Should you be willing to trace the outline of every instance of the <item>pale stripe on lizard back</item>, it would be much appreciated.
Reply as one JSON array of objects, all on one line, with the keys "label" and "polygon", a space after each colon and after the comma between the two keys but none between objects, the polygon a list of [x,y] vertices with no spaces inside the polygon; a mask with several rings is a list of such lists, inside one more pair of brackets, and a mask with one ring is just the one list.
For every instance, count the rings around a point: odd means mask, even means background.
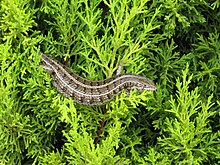
[{"label": "pale stripe on lizard back", "polygon": [[79,76],[72,72],[64,65],[58,61],[53,58],[49,55],[42,54],[41,58],[41,62],[43,67],[51,76],[53,80],[53,83],[57,90],[65,96],[71,98],[76,102],[80,104],[93,105],[100,105],[105,103],[111,100],[114,96],[119,94],[123,89],[127,92],[133,89],[136,89],[141,92],[144,90],[152,90],[150,91],[157,90],[153,81],[147,78],[137,75],[130,74],[118,75],[113,78],[104,79],[106,80],[96,81],[88,80]]}]

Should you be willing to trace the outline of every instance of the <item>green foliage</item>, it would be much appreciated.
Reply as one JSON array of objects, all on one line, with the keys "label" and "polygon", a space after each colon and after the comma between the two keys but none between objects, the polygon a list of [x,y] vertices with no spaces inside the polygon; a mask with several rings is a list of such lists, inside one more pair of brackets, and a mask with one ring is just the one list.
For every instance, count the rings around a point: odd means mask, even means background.
[{"label": "green foliage", "polygon": [[219,74],[220,70],[220,59],[219,61],[220,53],[220,40],[219,33],[210,33],[206,40],[203,36],[198,34],[198,38],[199,42],[195,44],[194,45],[195,49],[194,51],[195,57],[193,60],[193,69],[195,76],[195,81],[197,81],[199,85],[201,93],[207,94],[206,95],[205,99],[209,95],[214,94],[217,101],[219,98],[219,89],[218,85],[217,85],[220,80]]},{"label": "green foliage", "polygon": [[1,22],[0,27],[2,34],[3,40],[6,41],[15,41],[12,39],[21,38],[27,35],[28,35],[28,31],[32,28],[37,25],[33,19],[34,19],[33,14],[37,11],[35,10],[29,10],[29,4],[28,6],[29,1],[22,0],[14,1],[10,1],[6,0],[1,2],[1,11],[0,9],[1,15]]},{"label": "green foliage", "polygon": [[212,95],[208,97],[207,103],[200,100],[198,92],[198,87],[197,87],[189,93],[188,88],[192,78],[192,75],[187,79],[188,70],[189,71],[187,67],[183,72],[182,80],[178,79],[176,84],[177,88],[177,101],[171,96],[170,102],[171,108],[166,111],[175,115],[171,117],[167,117],[164,123],[164,130],[161,130],[164,132],[162,138],[159,138],[159,144],[166,150],[171,151],[170,157],[175,160],[179,160],[175,163],[188,164],[199,164],[203,161],[208,159],[208,154],[212,159],[216,157],[215,149],[215,144],[218,143],[218,137],[217,133],[213,133],[210,137],[210,134],[212,131],[209,125],[208,119],[216,113],[210,110],[214,103],[211,103]]},{"label": "green foliage", "polygon": [[[147,0],[98,0],[85,1],[51,0],[43,1],[17,0],[1,0],[0,5],[0,136],[0,164],[10,165],[29,164],[156,164],[220,164],[220,99],[220,86],[220,40],[219,36],[220,22],[219,1],[197,0],[184,1],[164,0],[153,1]],[[73,100],[65,98],[53,87],[50,76],[40,66],[39,50],[53,55],[56,59],[68,65],[72,71],[88,79],[99,80],[115,75],[120,61],[124,62],[123,73],[133,73],[148,77],[156,82],[157,91],[140,93],[133,91],[128,95],[124,92],[105,105],[92,107],[76,104]]]}]

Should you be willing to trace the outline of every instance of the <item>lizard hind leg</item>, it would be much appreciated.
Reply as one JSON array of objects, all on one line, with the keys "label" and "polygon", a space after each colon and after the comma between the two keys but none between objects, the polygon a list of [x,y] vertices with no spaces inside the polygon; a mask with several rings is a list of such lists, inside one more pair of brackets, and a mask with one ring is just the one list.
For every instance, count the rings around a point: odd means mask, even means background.
[{"label": "lizard hind leg", "polygon": [[122,61],[121,60],[118,66],[118,68],[116,74],[116,75],[120,75],[122,73],[123,65],[124,67],[124,62]]}]

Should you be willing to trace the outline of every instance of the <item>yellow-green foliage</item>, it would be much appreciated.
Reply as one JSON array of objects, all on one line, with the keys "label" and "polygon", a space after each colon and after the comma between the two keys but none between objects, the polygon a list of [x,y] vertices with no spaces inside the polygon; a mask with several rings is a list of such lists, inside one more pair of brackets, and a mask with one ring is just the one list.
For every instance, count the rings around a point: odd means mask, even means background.
[{"label": "yellow-green foliage", "polygon": [[[79,164],[104,165],[121,164],[220,164],[220,158],[220,66],[220,23],[219,0],[214,1],[204,0],[185,1],[163,0],[154,1],[150,0],[54,0],[39,1],[27,0],[0,0],[0,7],[0,148],[0,164],[6,165],[41,164],[50,165]],[[120,61],[125,63],[123,73],[130,73],[142,75],[155,81],[157,88],[156,92],[147,92],[139,93],[133,91],[128,95],[124,92],[105,105],[90,107],[77,104],[72,100],[64,97],[53,87],[51,78],[40,66],[40,51],[51,54],[60,61],[67,64],[72,71],[88,79],[99,80],[114,76]]]}]

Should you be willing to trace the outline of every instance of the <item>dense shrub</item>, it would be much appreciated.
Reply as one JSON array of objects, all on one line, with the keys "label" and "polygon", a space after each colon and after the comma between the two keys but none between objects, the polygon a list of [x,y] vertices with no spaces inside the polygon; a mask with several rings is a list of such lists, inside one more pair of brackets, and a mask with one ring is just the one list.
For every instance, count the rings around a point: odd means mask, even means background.
[{"label": "dense shrub", "polygon": [[[33,164],[101,164],[216,164],[220,163],[220,72],[220,21],[219,0],[191,0],[187,1],[161,0],[156,1],[144,0],[83,0],[79,1],[57,0],[38,1],[22,0],[0,0],[0,7],[0,147],[0,164],[6,165]],[[77,104],[72,100],[61,95],[52,84],[52,80],[40,65],[40,51],[51,54],[58,60],[65,64],[74,72],[90,80],[99,80],[114,76],[121,60],[125,63],[122,73],[132,73],[141,75],[155,81],[157,88],[156,92],[147,92],[139,93],[133,91],[128,95],[124,92],[105,105],[91,107]]]}]

